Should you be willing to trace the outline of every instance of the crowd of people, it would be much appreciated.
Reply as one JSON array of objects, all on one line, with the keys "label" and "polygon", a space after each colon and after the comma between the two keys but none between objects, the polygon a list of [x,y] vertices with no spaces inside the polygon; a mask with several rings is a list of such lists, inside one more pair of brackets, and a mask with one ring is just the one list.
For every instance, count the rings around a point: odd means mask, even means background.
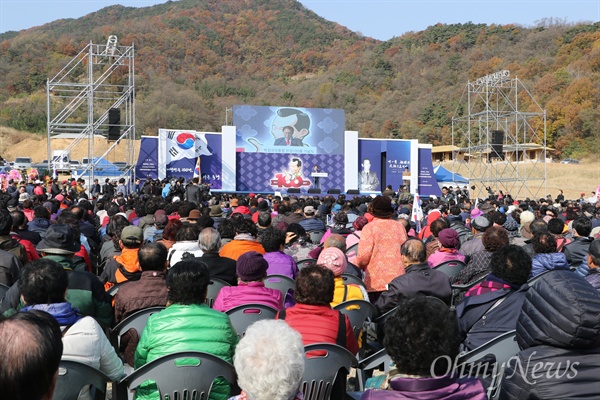
[{"label": "crowd of people", "polygon": [[[219,378],[214,384],[210,399],[300,399],[305,345],[324,342],[340,345],[356,355],[369,339],[356,333],[346,315],[332,308],[350,299],[372,302],[378,315],[389,313],[376,335],[395,363],[395,374],[388,377],[386,390],[367,390],[362,398],[486,399],[484,383],[475,376],[463,377],[450,373],[452,364],[435,362],[441,358],[452,360],[462,351],[470,351],[513,329],[521,350],[514,358],[526,367],[509,366],[501,391],[502,398],[594,398],[600,394],[600,200],[590,198],[567,200],[561,192],[557,197],[517,200],[502,194],[483,199],[470,199],[467,189],[445,190],[443,198],[422,200],[423,221],[413,221],[413,201],[408,191],[387,189],[381,196],[282,196],[255,194],[213,194],[195,178],[186,184],[183,180],[136,182],[130,189],[122,182],[95,182],[88,190],[82,181],[12,182],[0,196],[0,283],[9,287],[0,304],[0,359],[0,386],[10,399],[51,399],[60,358],[86,362],[118,382],[129,368],[137,368],[169,353],[194,350],[211,353],[236,366],[241,394],[233,393],[231,384]],[[261,304],[277,310],[276,319],[253,324],[240,341],[226,312],[244,304]],[[154,306],[167,307],[151,316],[141,336],[131,329],[114,348],[104,332],[137,311]],[[294,288],[286,294],[264,285],[265,277],[276,274],[295,280]],[[136,399],[158,399],[158,388],[148,381],[136,391]],[[226,282],[212,303],[207,304],[207,291],[212,278]],[[437,268],[450,261],[464,267],[452,278]],[[537,371],[532,359],[549,372],[540,379],[529,379]],[[346,380],[339,381],[331,398],[342,398]],[[364,284],[343,282],[343,274],[351,275]],[[92,398],[85,388],[79,398]],[[117,285],[115,296],[107,294]]]}]

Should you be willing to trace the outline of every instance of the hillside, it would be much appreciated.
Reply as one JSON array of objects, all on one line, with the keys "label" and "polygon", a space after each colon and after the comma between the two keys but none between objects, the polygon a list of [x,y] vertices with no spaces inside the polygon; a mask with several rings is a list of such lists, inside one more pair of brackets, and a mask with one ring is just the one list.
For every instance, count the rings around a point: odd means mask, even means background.
[{"label": "hillside", "polygon": [[226,109],[238,104],[339,108],[346,110],[346,129],[359,131],[362,137],[416,138],[431,144],[449,144],[451,137],[451,118],[468,81],[502,69],[508,69],[523,82],[547,113],[548,144],[556,149],[556,157],[581,157],[600,147],[600,23],[571,25],[546,20],[536,27],[471,24],[434,25],[421,32],[409,33],[385,42],[362,37],[337,24],[323,19],[293,0],[181,0],[144,8],[112,6],[75,20],[59,20],[41,27],[0,35],[0,125],[33,132],[45,132],[45,81],[89,42],[105,43],[108,35],[117,35],[121,44],[136,44],[137,133],[152,134],[160,127],[187,127],[203,130],[218,130],[225,122]]}]

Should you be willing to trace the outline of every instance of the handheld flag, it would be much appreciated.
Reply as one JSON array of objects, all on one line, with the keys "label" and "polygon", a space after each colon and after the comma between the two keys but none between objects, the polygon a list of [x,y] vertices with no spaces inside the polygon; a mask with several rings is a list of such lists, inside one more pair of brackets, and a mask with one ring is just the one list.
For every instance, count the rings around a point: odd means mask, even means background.
[{"label": "handheld flag", "polygon": [[194,171],[193,178],[197,178],[201,179],[201,161],[200,156],[198,156]]},{"label": "handheld flag", "polygon": [[412,219],[415,223],[416,225],[416,232],[419,233],[421,229],[421,221],[423,218],[423,211],[421,207],[421,203],[420,198],[418,194],[415,194],[413,202],[412,215]]}]

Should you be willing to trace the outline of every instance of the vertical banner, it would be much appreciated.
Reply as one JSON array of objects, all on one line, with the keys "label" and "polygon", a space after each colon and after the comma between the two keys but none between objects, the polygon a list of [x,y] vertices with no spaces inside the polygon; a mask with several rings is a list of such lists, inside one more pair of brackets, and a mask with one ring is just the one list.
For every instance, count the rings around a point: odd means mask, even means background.
[{"label": "vertical banner", "polygon": [[222,139],[219,133],[198,132],[193,130],[177,130],[159,129],[158,144],[158,177],[162,179],[166,177],[182,177],[186,179],[192,179],[198,157],[201,159],[202,171],[202,180],[211,184],[212,188],[217,189],[222,188]]},{"label": "vertical banner", "polygon": [[380,140],[359,139],[359,146],[358,150],[359,160],[358,183],[360,192],[381,192],[381,184],[380,179],[382,167],[381,164],[381,160],[382,144]]},{"label": "vertical banner", "polygon": [[386,140],[386,185],[392,185],[392,188],[395,190],[404,184],[409,185],[409,181],[404,181],[402,176],[410,176],[411,162],[411,141],[391,140]]},{"label": "vertical banner", "polygon": [[159,138],[155,136],[142,136],[140,142],[140,149],[138,159],[136,165],[135,176],[144,182],[148,179],[158,179],[158,148]]},{"label": "vertical banner", "polygon": [[418,168],[418,193],[422,196],[429,196],[433,195],[438,197],[442,194],[434,174],[432,160],[432,145],[419,145]]}]

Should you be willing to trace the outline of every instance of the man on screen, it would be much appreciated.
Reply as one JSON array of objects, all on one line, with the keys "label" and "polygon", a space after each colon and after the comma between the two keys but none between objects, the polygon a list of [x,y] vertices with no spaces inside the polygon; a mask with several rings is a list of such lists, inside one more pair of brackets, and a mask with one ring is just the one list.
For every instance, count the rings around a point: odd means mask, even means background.
[{"label": "man on screen", "polygon": [[369,159],[365,158],[362,163],[363,170],[359,174],[359,191],[378,191],[380,183],[378,178],[375,172],[370,171],[371,163]]},{"label": "man on screen", "polygon": [[[275,140],[274,146],[285,146],[286,139],[284,130],[289,127],[293,130],[290,145],[295,146],[303,146],[303,140],[310,132],[310,117],[303,111],[293,108],[279,108],[273,120],[271,128],[271,133]],[[298,144],[293,144],[295,139]]]},{"label": "man on screen", "polygon": [[277,138],[274,143],[275,146],[302,146],[302,141],[299,139],[293,137],[295,132],[293,127],[289,126],[285,126],[282,130],[285,137]]}]

